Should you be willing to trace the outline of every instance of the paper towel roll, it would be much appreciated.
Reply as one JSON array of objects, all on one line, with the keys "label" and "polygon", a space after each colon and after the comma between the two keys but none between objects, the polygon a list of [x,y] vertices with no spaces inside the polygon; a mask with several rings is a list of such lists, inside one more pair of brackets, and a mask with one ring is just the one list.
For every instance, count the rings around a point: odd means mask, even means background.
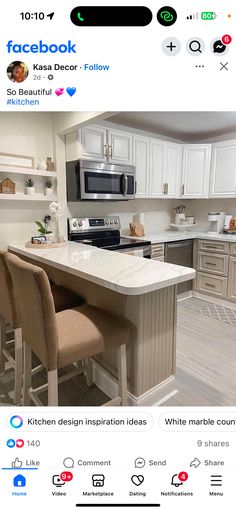
[{"label": "paper towel roll", "polygon": [[144,225],[144,213],[140,212],[142,213],[137,213],[136,218],[137,218],[136,222],[137,220],[137,223]]}]

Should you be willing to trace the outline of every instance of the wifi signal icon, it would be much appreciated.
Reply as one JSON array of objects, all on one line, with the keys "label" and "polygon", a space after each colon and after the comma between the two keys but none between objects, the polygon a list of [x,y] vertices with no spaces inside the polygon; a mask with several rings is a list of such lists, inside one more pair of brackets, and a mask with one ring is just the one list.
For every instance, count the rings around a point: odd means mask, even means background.
[{"label": "wifi signal icon", "polygon": [[199,14],[197,11],[196,13],[188,15],[187,18],[187,20],[198,20],[199,18]]}]

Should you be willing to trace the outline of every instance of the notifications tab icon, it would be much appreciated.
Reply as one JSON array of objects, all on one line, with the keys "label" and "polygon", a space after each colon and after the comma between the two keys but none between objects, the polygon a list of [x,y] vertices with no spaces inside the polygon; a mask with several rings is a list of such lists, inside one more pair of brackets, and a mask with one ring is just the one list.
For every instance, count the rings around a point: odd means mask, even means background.
[{"label": "notifications tab icon", "polygon": [[140,27],[145,26],[151,23],[153,17],[150,9],[146,7],[118,6],[97,6],[78,6],[72,10],[70,17],[73,24],[82,27],[82,26],[93,27],[111,27],[115,26],[126,27]]}]

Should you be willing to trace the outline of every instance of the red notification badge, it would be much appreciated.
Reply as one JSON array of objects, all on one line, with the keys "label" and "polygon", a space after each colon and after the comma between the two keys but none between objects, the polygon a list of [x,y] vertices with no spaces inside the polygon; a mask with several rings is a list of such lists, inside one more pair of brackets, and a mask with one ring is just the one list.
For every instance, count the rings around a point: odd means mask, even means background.
[{"label": "red notification badge", "polygon": [[73,475],[72,473],[68,471],[65,471],[60,474],[60,479],[65,482],[68,482],[72,480],[73,479]]},{"label": "red notification badge", "polygon": [[222,43],[226,45],[229,45],[232,41],[232,37],[229,35],[224,35],[222,38]]},{"label": "red notification badge", "polygon": [[188,473],[184,471],[180,472],[178,475],[178,479],[182,482],[184,482],[188,480]]}]

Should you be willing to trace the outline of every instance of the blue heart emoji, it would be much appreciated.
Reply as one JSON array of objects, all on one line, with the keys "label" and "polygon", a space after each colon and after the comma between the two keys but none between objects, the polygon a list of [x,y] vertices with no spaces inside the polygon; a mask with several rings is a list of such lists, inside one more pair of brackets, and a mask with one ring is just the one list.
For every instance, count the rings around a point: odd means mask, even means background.
[{"label": "blue heart emoji", "polygon": [[76,92],[76,88],[74,87],[68,87],[66,90],[69,96],[72,97]]}]

